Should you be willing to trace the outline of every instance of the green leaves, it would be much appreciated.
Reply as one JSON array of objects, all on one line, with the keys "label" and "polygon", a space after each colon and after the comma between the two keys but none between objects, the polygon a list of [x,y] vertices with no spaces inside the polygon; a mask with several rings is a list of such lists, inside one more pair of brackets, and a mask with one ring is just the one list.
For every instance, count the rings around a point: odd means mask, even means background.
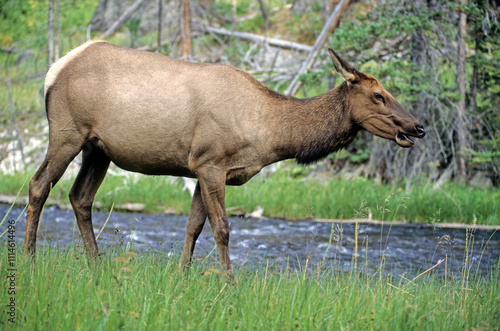
[{"label": "green leaves", "polygon": [[[0,9],[0,43],[2,46],[15,47],[23,49],[33,49],[46,47],[48,1],[30,0],[21,1],[15,0],[2,1]],[[82,0],[78,1],[70,0],[60,0],[60,18],[61,30],[67,35],[77,32],[83,26],[87,25],[99,0]]]}]

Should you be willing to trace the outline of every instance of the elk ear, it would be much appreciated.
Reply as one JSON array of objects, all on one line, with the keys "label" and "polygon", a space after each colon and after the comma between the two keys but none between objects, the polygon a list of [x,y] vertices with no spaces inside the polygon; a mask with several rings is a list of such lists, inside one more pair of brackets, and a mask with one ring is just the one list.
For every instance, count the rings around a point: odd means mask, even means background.
[{"label": "elk ear", "polygon": [[346,61],[343,59],[336,53],[330,48],[328,48],[334,66],[338,74],[339,73],[344,79],[344,80],[350,83],[353,83],[359,80],[356,74],[356,69]]}]

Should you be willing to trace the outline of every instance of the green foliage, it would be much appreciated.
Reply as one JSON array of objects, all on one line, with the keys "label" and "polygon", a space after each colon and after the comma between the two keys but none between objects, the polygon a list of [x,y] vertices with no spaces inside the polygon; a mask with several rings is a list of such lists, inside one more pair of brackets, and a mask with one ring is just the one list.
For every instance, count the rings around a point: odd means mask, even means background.
[{"label": "green foliage", "polygon": [[[0,44],[4,46],[14,47],[24,49],[37,49],[46,47],[47,41],[47,20],[48,0],[28,0],[24,1],[12,0],[2,1],[0,12]],[[87,25],[99,0],[60,0],[60,17],[61,31],[64,31],[64,35],[71,35],[77,32],[83,26]]]},{"label": "green foliage", "polygon": [[238,29],[239,31],[250,32],[254,32],[265,25],[265,21],[262,15],[258,15],[253,18],[249,19],[243,21],[238,24]]},{"label": "green foliage", "polygon": [[473,163],[477,163],[479,164],[487,162],[493,162],[498,161],[499,158],[500,160],[500,151],[490,151],[478,152],[473,150],[469,150],[468,152],[471,156],[471,162]]},{"label": "green foliage", "polygon": [[[500,162],[497,155],[500,132],[500,31],[498,15],[490,1],[484,0],[468,1],[464,7],[457,1],[449,0],[417,8],[411,1],[389,1],[384,2],[366,15],[343,23],[333,34],[331,46],[359,69],[377,77],[402,105],[417,117],[424,120],[424,126],[436,128],[429,131],[424,143],[429,157],[427,164],[438,160],[444,169],[455,157],[455,110],[461,97],[456,84],[456,47],[454,43],[457,39],[457,10],[464,10],[468,16],[467,46],[476,52],[470,52],[466,62],[469,87],[467,95],[466,124],[465,131],[471,133],[468,138],[469,150],[467,157],[470,170],[485,170],[496,183],[500,182]],[[415,160],[402,153],[400,158],[396,152],[378,154],[387,156],[380,161],[388,171],[385,178],[394,180],[409,174],[429,174],[433,169],[411,167],[421,156],[413,152]],[[308,72],[300,77],[307,85],[330,77],[331,68],[325,66],[322,71]],[[403,162],[409,162],[407,167],[398,172]],[[360,144],[361,149],[367,149],[358,139],[354,145]],[[370,144],[370,151],[377,145]]]},{"label": "green foliage", "polygon": [[313,41],[322,29],[324,25],[323,19],[320,13],[322,9],[322,5],[316,2],[312,7],[312,10],[309,10],[304,13],[293,13],[291,19],[287,22],[287,26],[290,32],[295,35],[301,40],[305,40],[307,43],[311,43],[311,39]]},{"label": "green foliage", "polygon": [[305,84],[310,85],[317,85],[321,80],[324,76],[324,72],[312,72],[309,68],[306,73],[301,74],[298,79]]},{"label": "green foliage", "polygon": [[[332,42],[332,47],[344,54],[356,54],[350,61],[361,69],[368,71],[381,80],[403,105],[408,104],[416,100],[422,91],[432,93],[437,97],[446,100],[457,90],[453,80],[449,81],[444,77],[441,82],[441,90],[433,92],[433,78],[432,73],[421,67],[412,60],[410,52],[402,56],[395,56],[391,55],[386,58],[380,59],[380,51],[373,47],[375,43],[384,44],[395,38],[410,35],[416,31],[422,30],[429,35],[434,27],[434,19],[441,17],[442,11],[430,11],[423,9],[416,12],[399,12],[393,15],[387,15],[385,11],[390,6],[386,5],[374,10],[364,17],[360,17],[359,21],[345,22],[341,28],[336,30]],[[430,38],[431,43],[435,43],[434,39]],[[408,44],[404,49],[411,49]],[[357,54],[364,54],[361,59]],[[447,68],[442,68],[444,73]]]},{"label": "green foliage", "polygon": [[338,160],[348,159],[349,160],[353,163],[361,163],[366,162],[369,158],[370,154],[370,150],[368,149],[363,149],[357,150],[353,152],[348,152],[347,150],[343,149],[332,155],[331,154],[331,158],[334,158]]},{"label": "green foliage", "polygon": [[[499,14],[494,12],[488,0],[476,0],[467,2],[463,9],[468,15],[469,32],[467,43],[476,51],[468,59],[469,64],[473,67],[471,85],[477,89],[477,96],[471,93],[467,96],[469,104],[476,107],[474,113],[472,134],[479,142],[475,149],[470,151],[473,164],[478,162],[478,155],[483,164],[482,168],[497,172],[497,178],[500,171],[500,158],[498,154],[500,138],[500,113],[499,109],[500,99],[500,23],[498,19]],[[491,160],[489,164],[484,161]]]},{"label": "green foliage", "polygon": [[[234,9],[233,3],[226,1],[219,0],[213,2],[210,7],[219,14],[228,18],[232,17]],[[247,13],[252,3],[251,1],[244,0],[242,1],[238,1],[236,8],[236,13],[239,17]]]},{"label": "green foliage", "polygon": [[[27,1],[8,0],[0,2],[0,45],[15,50],[12,54],[0,51],[0,63],[4,69],[0,71],[0,77],[2,81],[6,79],[6,71],[10,78],[10,86],[14,107],[14,114],[20,127],[30,133],[39,132],[40,128],[39,124],[45,121],[45,113],[43,109],[43,77],[46,70],[47,30],[47,17],[48,1],[26,0]],[[60,45],[62,54],[85,41],[86,27],[99,0],[60,0],[60,18],[61,32]],[[0,123],[6,128],[9,122],[9,99],[7,93],[0,93]]]},{"label": "green foliage", "polygon": [[[312,169],[293,164],[288,169],[282,170],[268,177],[257,176],[242,187],[226,187],[226,206],[228,210],[236,209],[245,213],[254,211],[258,206],[264,207],[264,215],[268,217],[291,219],[312,219],[316,218],[337,219],[366,218],[371,214],[374,219],[388,221],[406,221],[412,223],[427,223],[454,222],[472,224],[500,225],[500,189],[481,189],[449,184],[435,191],[425,178],[414,186],[408,193],[405,189],[406,183],[402,182],[397,186],[377,184],[363,177],[347,180],[336,178],[308,178]],[[113,204],[118,205],[128,203],[144,203],[146,211],[157,212],[174,209],[177,214],[188,214],[191,200],[188,192],[182,189],[182,180],[162,177],[136,175],[124,176],[115,176],[108,174],[98,192],[96,198],[104,210],[109,210]],[[28,189],[26,182],[32,175],[18,173],[14,175],[0,174],[0,194],[17,194],[18,190],[23,186],[22,195],[27,195]],[[67,196],[74,180],[64,178],[52,190],[50,197],[69,205]],[[345,157],[356,158],[353,154]]]},{"label": "green foliage", "polygon": [[139,26],[141,21],[140,18],[137,18],[130,20],[125,23],[126,28],[129,29],[130,32],[132,36],[133,41],[134,40],[138,38],[138,34]]},{"label": "green foliage", "polygon": [[[236,5],[236,11],[234,7],[234,3],[230,1],[218,0],[211,3],[210,8],[212,11],[217,13],[221,17],[225,17],[228,21],[232,21],[235,19],[234,14],[236,14],[237,26],[238,31],[250,32],[254,33],[260,29],[265,27],[265,21],[258,5],[255,1],[246,0],[238,1]],[[274,6],[282,6],[281,2],[276,0],[271,0],[264,3],[267,8],[267,11]],[[270,19],[271,23],[273,20],[272,15]]]},{"label": "green foliage", "polygon": [[[40,10],[41,4],[37,1],[3,1],[0,13],[0,25],[0,43],[5,46],[11,46],[23,43],[27,38],[32,39],[30,42],[34,47],[42,47],[44,40],[44,34],[36,33],[40,31],[46,30],[46,10]],[[25,47],[27,45],[21,45]]]}]

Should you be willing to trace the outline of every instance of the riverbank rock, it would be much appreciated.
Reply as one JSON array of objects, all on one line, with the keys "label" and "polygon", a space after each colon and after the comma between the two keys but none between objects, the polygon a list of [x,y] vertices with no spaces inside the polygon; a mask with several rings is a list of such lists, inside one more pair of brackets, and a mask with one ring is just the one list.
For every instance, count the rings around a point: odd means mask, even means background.
[{"label": "riverbank rock", "polygon": [[483,189],[491,187],[493,184],[491,179],[486,172],[482,171],[477,171],[474,175],[470,181],[469,180],[469,185],[473,187],[479,188],[483,188]]}]

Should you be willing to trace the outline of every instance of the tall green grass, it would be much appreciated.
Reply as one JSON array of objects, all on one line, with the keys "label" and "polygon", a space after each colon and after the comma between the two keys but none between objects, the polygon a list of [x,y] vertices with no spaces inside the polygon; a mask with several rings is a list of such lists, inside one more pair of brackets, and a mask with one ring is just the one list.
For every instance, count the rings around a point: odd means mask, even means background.
[{"label": "tall green grass", "polygon": [[[0,323],[3,329],[50,330],[115,330],[119,329],[222,330],[272,330],[407,329],[497,329],[500,324],[500,281],[498,268],[487,278],[470,279],[465,285],[459,280],[425,275],[411,281],[401,278],[372,278],[354,273],[347,274],[319,269],[315,271],[292,271],[287,268],[273,269],[266,264],[256,269],[237,268],[234,281],[226,282],[211,262],[195,262],[191,269],[184,274],[177,271],[178,257],[168,257],[164,254],[152,252],[139,255],[125,250],[105,252],[96,264],[89,267],[80,248],[76,247],[61,250],[53,247],[39,247],[35,260],[16,250],[15,300],[16,304],[15,323],[10,323],[3,313]],[[5,277],[0,277],[0,300],[3,306],[11,297],[6,293],[10,281]],[[7,254],[3,245],[0,255],[0,270],[6,270]]]},{"label": "tall green grass", "polygon": [[[264,207],[264,216],[291,219],[323,218],[336,219],[367,218],[389,221],[404,221],[416,223],[430,223],[449,222],[500,225],[500,192],[499,188],[479,189],[450,183],[437,190],[424,183],[414,185],[410,192],[406,193],[403,187],[386,184],[380,185],[364,178],[344,180],[338,178],[324,179],[306,179],[302,177],[294,177],[283,170],[267,177],[259,176],[240,187],[226,187],[226,206],[230,212],[244,213],[253,211],[258,205]],[[188,214],[190,206],[190,197],[181,180],[158,176],[115,176],[108,174],[96,197],[103,209],[109,210],[112,204],[118,205],[131,202],[144,204],[146,211],[157,212],[174,209],[177,214]],[[16,194],[24,182],[32,174],[0,174],[0,194]],[[65,204],[69,203],[67,196],[74,180],[65,176],[54,188],[50,196]],[[28,189],[27,184],[20,194],[27,195]]]},{"label": "tall green grass", "polygon": [[81,246],[77,241],[61,249],[56,246],[39,245],[34,258],[22,253],[15,231],[0,235],[0,269],[4,275],[0,279],[0,302],[4,312],[0,325],[4,329],[55,330],[178,329],[237,330],[273,329],[287,330],[294,329],[317,330],[364,329],[497,329],[500,324],[500,263],[485,276],[480,276],[469,266],[468,257],[474,247],[472,233],[468,232],[462,273],[440,277],[431,274],[433,267],[412,278],[407,278],[411,272],[397,276],[384,272],[384,262],[374,274],[361,266],[344,273],[335,262],[333,269],[322,265],[308,266],[308,260],[300,270],[268,261],[260,266],[235,266],[235,278],[228,281],[221,276],[215,257],[210,254],[202,260],[196,260],[188,271],[178,271],[179,255],[150,250],[137,255],[129,245],[120,245],[106,248],[96,261],[88,262]]}]

